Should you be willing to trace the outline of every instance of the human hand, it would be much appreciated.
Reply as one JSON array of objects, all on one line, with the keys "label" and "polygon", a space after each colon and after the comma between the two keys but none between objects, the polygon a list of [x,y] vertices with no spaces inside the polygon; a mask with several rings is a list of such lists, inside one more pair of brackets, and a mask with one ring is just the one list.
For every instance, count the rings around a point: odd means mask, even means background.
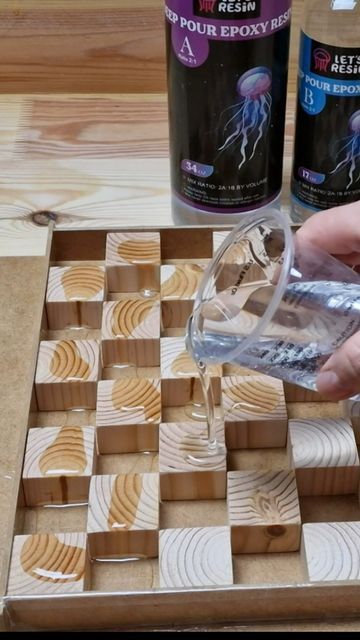
[{"label": "human hand", "polygon": [[[338,259],[347,264],[354,267],[360,267],[360,201],[351,204],[315,214],[306,221],[297,233],[299,239],[305,240],[333,255]],[[350,338],[330,357],[322,368],[316,379],[316,385],[320,394],[329,400],[338,401],[360,393],[360,330]]]}]

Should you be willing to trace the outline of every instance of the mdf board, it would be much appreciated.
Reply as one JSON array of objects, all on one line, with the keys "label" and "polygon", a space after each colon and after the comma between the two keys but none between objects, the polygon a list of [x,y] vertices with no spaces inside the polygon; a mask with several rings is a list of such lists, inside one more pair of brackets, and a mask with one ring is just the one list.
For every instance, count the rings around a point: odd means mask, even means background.
[{"label": "mdf board", "polygon": [[[38,284],[28,357],[32,365],[26,369],[27,394],[20,397],[23,407],[18,424],[17,473],[13,479],[12,504],[7,516],[13,526],[17,493],[16,525],[6,532],[7,566],[11,544],[14,540],[9,587],[5,600],[6,620],[13,629],[86,629],[190,623],[346,616],[360,615],[357,555],[344,553],[345,546],[336,542],[343,533],[356,547],[360,518],[357,470],[349,493],[343,493],[302,495],[297,485],[296,442],[292,437],[292,458],[286,450],[287,420],[310,422],[311,430],[321,419],[342,427],[351,451],[345,450],[338,437],[339,462],[349,454],[358,466],[355,440],[349,423],[343,423],[341,405],[324,402],[289,402],[281,384],[224,364],[213,380],[242,382],[248,398],[248,382],[251,377],[252,401],[257,423],[268,422],[268,409],[274,408],[268,386],[273,384],[281,401],[279,419],[283,436],[274,448],[264,438],[252,444],[231,442],[233,449],[226,451],[222,417],[224,397],[219,393],[216,409],[219,442],[223,444],[223,454],[206,462],[206,430],[199,407],[194,411],[194,397],[176,389],[163,401],[161,340],[185,337],[185,317],[178,315],[180,327],[161,326],[161,291],[148,298],[160,304],[159,321],[158,361],[145,348],[141,363],[100,362],[96,389],[99,414],[90,406],[78,411],[39,410],[35,402],[29,412],[38,348],[41,342],[74,341],[98,344],[101,356],[102,328],[83,326],[52,329],[40,315],[45,302],[46,268]],[[54,267],[92,263],[105,268],[106,235],[118,229],[88,231],[54,231],[49,266]],[[160,263],[187,264],[212,259],[213,229],[179,227],[152,230],[160,235]],[[337,561],[346,565],[346,582],[322,580],[313,582],[314,569],[311,559],[321,547],[332,549]],[[65,476],[67,483],[67,506],[56,507],[42,506],[49,493],[62,505],[65,493],[53,490],[53,480]],[[110,429],[96,457],[91,449],[90,432],[97,431],[97,438],[103,428]],[[73,570],[64,575],[61,563],[51,566],[52,548],[64,554]],[[28,455],[23,474],[24,493],[20,476],[27,425],[29,429]],[[27,485],[31,469],[42,480],[40,490]],[[34,543],[42,552],[35,566],[28,558]],[[72,477],[87,481],[79,494],[72,486]],[[80,361],[69,358],[68,370],[82,372]],[[119,294],[106,292],[102,310]],[[333,544],[324,523],[339,532]],[[112,408],[108,417],[102,406],[105,399]],[[140,291],[125,293],[129,296],[141,297]],[[31,446],[41,430],[45,436]],[[316,461],[316,473],[321,473],[321,462]],[[145,443],[139,429],[150,436]],[[167,401],[175,396],[175,406]],[[36,592],[30,588],[35,579]],[[78,494],[80,503],[73,503]]]}]

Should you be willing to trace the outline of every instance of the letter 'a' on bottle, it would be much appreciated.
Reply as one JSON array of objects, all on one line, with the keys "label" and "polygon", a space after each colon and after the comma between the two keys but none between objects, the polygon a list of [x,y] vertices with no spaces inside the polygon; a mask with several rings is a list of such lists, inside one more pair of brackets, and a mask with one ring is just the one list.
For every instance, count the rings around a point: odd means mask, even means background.
[{"label": "letter 'a' on bottle", "polygon": [[291,0],[165,0],[171,180],[173,217],[175,222],[182,224],[236,223],[245,212],[278,205],[281,192],[291,10]]},{"label": "letter 'a' on bottle", "polygon": [[291,189],[292,199],[292,220],[301,223],[315,212],[360,200],[360,0],[305,0],[299,59],[298,93]]}]

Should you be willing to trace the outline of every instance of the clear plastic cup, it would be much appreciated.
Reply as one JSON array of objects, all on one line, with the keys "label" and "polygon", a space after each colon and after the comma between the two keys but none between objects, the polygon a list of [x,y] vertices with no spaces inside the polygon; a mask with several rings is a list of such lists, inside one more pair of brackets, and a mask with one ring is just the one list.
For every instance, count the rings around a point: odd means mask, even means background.
[{"label": "clear plastic cup", "polygon": [[236,363],[244,367],[314,390],[317,373],[335,349],[360,328],[360,276],[349,267],[315,246],[304,242],[293,233],[287,218],[282,212],[272,209],[243,216],[242,221],[230,232],[206,270],[195,301],[193,314],[189,320],[187,334],[187,344],[195,359],[204,363]]}]

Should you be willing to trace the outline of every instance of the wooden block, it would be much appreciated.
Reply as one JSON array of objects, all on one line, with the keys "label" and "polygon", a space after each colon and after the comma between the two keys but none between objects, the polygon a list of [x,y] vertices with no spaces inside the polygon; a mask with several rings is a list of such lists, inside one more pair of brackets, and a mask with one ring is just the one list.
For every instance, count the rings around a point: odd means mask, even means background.
[{"label": "wooden block", "polygon": [[127,362],[140,367],[160,366],[160,300],[138,298],[138,299],[124,297],[117,302],[106,302],[103,308],[102,331],[102,351],[103,367]]},{"label": "wooden block", "polygon": [[156,232],[133,232],[108,233],[106,244],[106,261],[107,283],[110,292],[120,292],[159,291],[160,281],[160,264],[161,260],[160,243],[160,234]]},{"label": "wooden block", "polygon": [[143,474],[130,474],[94,476],[91,480],[87,529],[88,533],[90,554],[92,558],[121,558],[126,557],[133,558],[158,557],[159,507],[159,478],[157,473],[145,473]]},{"label": "wooden block", "polygon": [[13,544],[7,595],[40,595],[80,593],[87,589],[89,578],[89,561],[87,551],[87,537],[85,533],[69,533],[47,534],[40,534],[15,536]]},{"label": "wooden block", "polygon": [[335,522],[309,523],[303,525],[302,545],[301,554],[309,582],[332,581],[360,581],[360,522],[353,522]]},{"label": "wooden block", "polygon": [[233,574],[229,527],[204,527],[198,528],[167,529],[160,531],[159,552],[160,588],[183,588],[227,586],[233,584]]},{"label": "wooden block", "polygon": [[324,402],[326,401],[318,392],[307,389],[291,383],[284,382],[284,390],[286,402]]},{"label": "wooden block", "polygon": [[65,426],[61,428],[50,427],[29,429],[25,454],[22,480],[26,506],[38,506],[54,504],[86,503],[88,500],[90,480],[95,470],[95,428],[91,426],[81,427]]},{"label": "wooden block", "polygon": [[[208,455],[207,427],[205,423],[189,422],[191,423],[164,423],[160,424],[159,450],[160,492],[162,500],[185,500],[224,499],[226,495],[226,453],[225,446],[221,453],[212,456]],[[224,446],[224,433],[222,424],[217,424],[217,441]]]},{"label": "wooden block", "polygon": [[350,425],[344,419],[320,418],[314,419],[295,419],[289,420],[289,428],[288,447],[290,464],[295,470],[299,496],[314,495],[337,495],[357,493],[359,485],[360,471],[358,454],[354,434]]},{"label": "wooden block", "polygon": [[91,328],[100,328],[102,315],[102,304],[105,298],[105,267],[86,265],[63,267],[50,267],[46,297],[46,311],[48,322],[48,328],[55,330],[71,327],[83,326]]},{"label": "wooden block", "polygon": [[347,399],[341,403],[343,411],[343,415],[347,422],[348,422],[352,425],[356,441],[359,446],[360,444],[360,401],[356,401],[351,399]]},{"label": "wooden block", "polygon": [[301,525],[300,509],[294,471],[279,470],[277,471],[236,471],[228,473],[227,488],[227,498],[229,521],[231,528],[231,538],[232,550],[233,554],[248,553],[289,552],[298,550],[300,545]]},{"label": "wooden block", "polygon": [[99,381],[96,419],[98,448],[100,453],[115,453],[149,451],[158,451],[158,428],[161,421],[161,395],[159,379],[134,378],[123,378],[117,380]]},{"label": "wooden block", "polygon": [[282,447],[286,445],[287,430],[287,412],[283,389],[283,383],[279,380],[263,375],[255,375],[253,376],[231,376],[222,378],[222,400],[224,412],[226,446],[230,449]]},{"label": "wooden block", "polygon": [[[184,336],[179,338],[161,338],[161,380],[162,398],[163,406],[182,406],[189,402],[194,402],[203,403],[203,394],[199,378],[198,370],[195,362],[186,349]],[[222,365],[212,365],[208,367],[208,371],[211,377],[215,404],[220,404],[221,398],[221,385]]]},{"label": "wooden block", "polygon": [[194,300],[203,276],[205,265],[193,264],[180,264],[176,265],[161,265],[161,280],[162,322],[163,328],[176,328],[185,327],[193,309]]},{"label": "wooden block", "polygon": [[38,407],[40,411],[58,411],[82,408],[87,409],[94,409],[96,405],[96,393],[97,383],[100,373],[99,344],[94,340],[62,340],[60,341],[44,341],[40,343],[35,380],[35,384]]}]

